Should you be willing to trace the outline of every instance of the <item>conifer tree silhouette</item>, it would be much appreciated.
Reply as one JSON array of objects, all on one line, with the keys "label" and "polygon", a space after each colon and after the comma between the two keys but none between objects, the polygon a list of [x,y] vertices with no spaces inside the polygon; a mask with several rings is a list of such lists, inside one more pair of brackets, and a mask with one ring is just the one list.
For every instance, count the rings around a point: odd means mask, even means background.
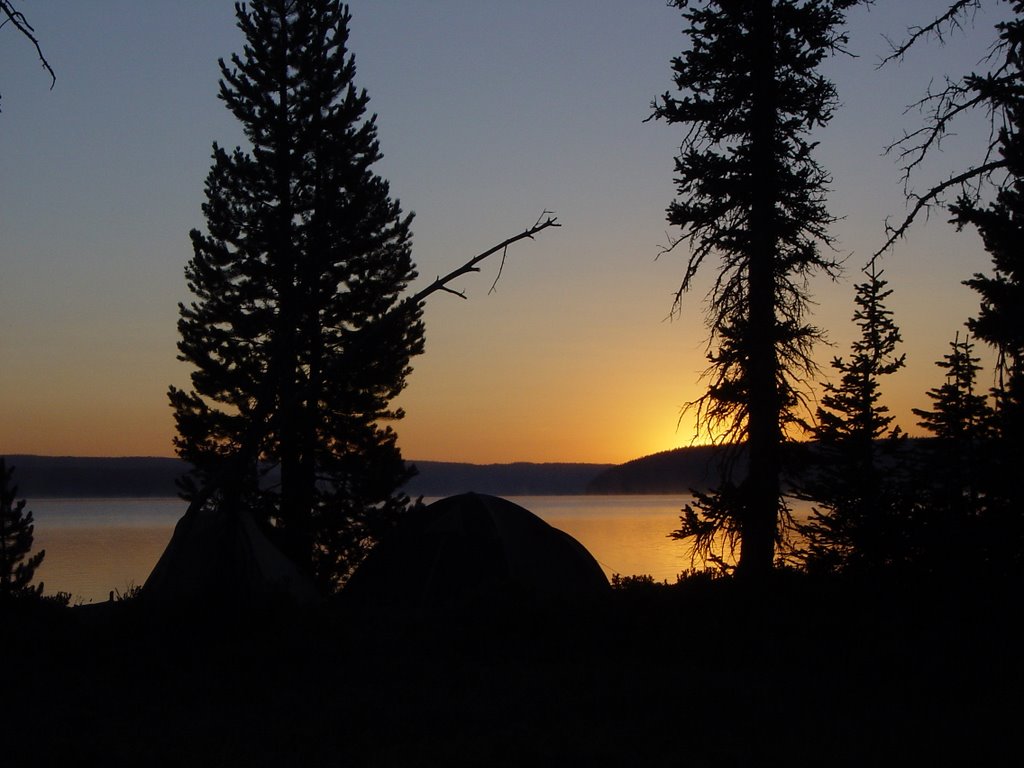
[{"label": "conifer tree silhouette", "polygon": [[[905,235],[919,214],[935,206],[946,207],[948,194],[956,194],[955,202],[947,206],[958,229],[975,228],[992,258],[992,274],[976,274],[964,282],[980,294],[979,314],[967,322],[971,334],[996,350],[996,367],[992,389],[993,407],[984,445],[979,448],[985,458],[975,466],[982,474],[971,481],[983,499],[984,540],[991,559],[1024,566],[1024,499],[1017,476],[1024,447],[1024,256],[1020,248],[1024,210],[1024,12],[1023,0],[955,0],[930,22],[909,30],[906,39],[892,51],[890,59],[901,58],[922,41],[933,37],[943,42],[951,30],[972,21],[975,9],[988,4],[1009,6],[1006,17],[995,25],[996,38],[989,50],[978,52],[978,70],[946,76],[943,87],[928,91],[916,105],[925,115],[924,124],[889,147],[901,160],[911,208],[897,225],[888,227],[889,236],[883,250]],[[982,113],[990,125],[988,140],[980,143],[972,161],[920,192],[909,187],[912,176],[925,166],[946,135],[955,131],[961,120],[972,113]]]},{"label": "conifer tree silhouette", "polygon": [[[194,254],[185,271],[193,302],[180,306],[178,357],[194,366],[190,391],[169,388],[178,432],[175,443],[178,454],[194,466],[196,474],[186,496],[228,471],[250,509],[256,510],[285,552],[327,589],[339,586],[379,535],[405,511],[409,499],[398,490],[410,476],[389,423],[404,415],[388,404],[404,388],[411,358],[424,350],[421,306],[398,298],[416,275],[411,256],[410,218],[390,196],[388,183],[371,170],[381,156],[374,116],[367,116],[368,95],[355,86],[355,63],[348,49],[350,13],[338,0],[255,0],[236,6],[237,23],[246,38],[242,54],[221,62],[220,97],[240,123],[251,146],[228,151],[215,144],[203,208],[207,231],[191,233]],[[267,471],[279,470],[279,485],[268,488]],[[247,447],[242,467],[229,467]]]},{"label": "conifer tree silhouette", "polygon": [[678,537],[695,537],[698,549],[706,553],[719,540],[740,541],[739,571],[760,575],[772,569],[780,521],[787,514],[780,484],[782,447],[787,429],[797,422],[803,382],[814,371],[811,348],[819,333],[807,320],[806,277],[815,272],[834,274],[838,266],[829,254],[831,217],[824,203],[829,176],[814,159],[810,130],[829,123],[837,100],[833,84],[819,71],[822,62],[846,43],[840,28],[852,0],[754,0],[742,2],[674,0],[684,19],[691,46],[671,63],[680,97],[667,93],[653,104],[653,117],[684,125],[686,132],[675,167],[678,195],[668,208],[668,220],[683,232],[666,250],[686,242],[692,248],[676,299],[676,310],[706,259],[717,255],[722,264],[708,297],[709,353],[708,392],[695,404],[699,427],[745,445],[742,477],[732,471],[715,494],[703,494],[685,511]]},{"label": "conifer tree silhouette", "polygon": [[[1024,357],[1024,257],[1014,245],[1020,241],[1024,199],[1024,0],[1011,0],[1010,18],[995,24],[996,40],[982,61],[991,63],[988,70],[947,78],[944,88],[929,92],[915,105],[925,113],[926,123],[888,148],[899,155],[907,184],[963,116],[979,109],[987,114],[991,127],[989,142],[979,147],[979,159],[922,192],[907,191],[912,210],[895,226],[891,226],[883,250],[905,235],[919,213],[944,202],[946,192],[960,190],[955,202],[948,207],[957,228],[975,227],[992,257],[993,274],[976,274],[965,283],[979,293],[982,302],[979,316],[967,322],[973,336],[993,346],[997,353],[999,406],[1009,406],[1007,415],[1019,420]],[[932,35],[942,41],[951,28],[966,23],[971,12],[982,4],[980,0],[957,0],[932,22],[915,28],[903,43],[895,48],[889,59],[903,58],[914,45]],[[995,201],[986,202],[984,195],[994,191]]]},{"label": "conifer tree silhouette", "polygon": [[985,205],[975,196],[963,194],[950,209],[957,228],[976,227],[992,260],[992,274],[977,273],[964,283],[980,294],[979,314],[967,322],[972,335],[996,351],[996,369],[992,391],[993,399],[990,440],[986,455],[986,485],[985,538],[991,545],[1000,544],[997,559],[1005,563],[1024,564],[1024,497],[1018,475],[1024,450],[1024,249],[1024,149],[1024,71],[1021,60],[1024,50],[1024,3],[1014,3],[1015,17],[997,26],[1001,46],[1014,53],[1008,54],[1003,76],[999,82],[978,79],[974,90],[1004,116],[998,131],[998,156],[1007,174],[992,203]]},{"label": "conifer tree silhouette", "polygon": [[25,596],[34,597],[41,595],[44,584],[31,585],[35,572],[45,557],[45,551],[41,550],[34,555],[30,555],[33,546],[34,524],[32,511],[25,511],[26,500],[15,501],[19,491],[13,483],[14,467],[7,468],[5,459],[0,457],[0,598],[21,597]]},{"label": "conifer tree silhouette", "polygon": [[986,463],[984,458],[990,435],[991,412],[985,396],[977,392],[977,377],[980,367],[969,337],[957,334],[947,354],[935,364],[945,371],[945,382],[926,393],[932,404],[931,409],[913,409],[920,425],[935,436],[923,462],[919,492],[921,513],[923,566],[944,568],[966,553],[974,560],[980,559],[984,543],[980,539],[980,517],[984,509]]},{"label": "conifer tree silhouette", "polygon": [[874,259],[865,267],[866,280],[856,286],[854,321],[861,333],[852,343],[850,358],[835,357],[830,365],[839,376],[838,383],[825,383],[812,434],[818,451],[808,476],[797,483],[797,496],[816,502],[808,521],[798,528],[805,539],[804,563],[813,570],[875,569],[900,563],[908,557],[905,498],[906,479],[902,470],[905,437],[881,399],[881,378],[895,373],[905,366],[905,355],[895,353],[902,337],[885,300],[892,294]]}]

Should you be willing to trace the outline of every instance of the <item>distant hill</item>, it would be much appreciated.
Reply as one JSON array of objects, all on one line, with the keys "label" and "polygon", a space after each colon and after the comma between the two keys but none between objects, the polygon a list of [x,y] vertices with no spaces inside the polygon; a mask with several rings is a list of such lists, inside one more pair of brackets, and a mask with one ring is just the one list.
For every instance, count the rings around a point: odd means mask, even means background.
[{"label": "distant hill", "polygon": [[[187,472],[189,466],[178,458],[126,457],[111,458],[11,455],[7,457],[7,466],[17,468],[14,477],[19,489],[19,498],[116,497],[171,497],[177,495],[176,479]],[[500,495],[539,495],[582,494],[596,475],[612,466],[604,464],[554,463],[543,464],[523,463],[478,465],[462,463],[423,461],[412,462],[420,472],[405,489],[410,496],[444,496],[470,491]]]},{"label": "distant hill", "polygon": [[[691,446],[663,452],[636,459],[620,465],[577,463],[539,463],[479,464],[427,461],[412,461],[419,472],[404,489],[411,496],[445,496],[471,491],[505,496],[599,494],[655,494],[688,493],[690,489],[707,490],[717,481],[717,460],[726,446]],[[8,467],[16,467],[15,478],[21,498],[104,497],[171,497],[177,495],[175,480],[187,471],[189,465],[176,458],[143,457],[99,458],[11,455],[6,457]],[[929,440],[911,438],[903,445],[910,454],[923,450]],[[806,450],[814,451],[813,444],[802,444]]]},{"label": "distant hill", "polygon": [[[653,494],[688,493],[690,489],[709,490],[717,483],[719,459],[731,446],[698,446],[684,447],[647,456],[602,471],[588,484],[586,492],[592,494]],[[814,458],[819,450],[815,442],[787,444],[786,450],[796,452],[788,455],[798,463]],[[926,450],[931,438],[906,438],[902,444],[904,454],[911,462]],[[741,453],[737,461],[745,461]],[[887,460],[883,458],[880,463],[884,466]],[[787,480],[783,477],[783,485],[787,486]]]},{"label": "distant hill", "polygon": [[691,488],[704,490],[712,486],[717,479],[717,460],[724,450],[722,446],[690,446],[662,452],[636,459],[620,465],[611,467],[601,472],[587,485],[586,492],[592,494],[653,494],[688,493]]},{"label": "distant hill", "polygon": [[566,495],[583,494],[597,475],[614,467],[608,464],[558,463],[521,463],[479,465],[474,464],[422,461],[411,462],[419,471],[405,489],[412,496],[444,496],[470,491],[506,496],[527,495]]},{"label": "distant hill", "polygon": [[59,457],[24,455],[8,455],[6,459],[8,467],[15,467],[14,480],[18,488],[19,498],[110,497],[171,497],[177,495],[175,480],[187,471],[188,465],[177,458],[141,457],[98,458],[94,457]]}]

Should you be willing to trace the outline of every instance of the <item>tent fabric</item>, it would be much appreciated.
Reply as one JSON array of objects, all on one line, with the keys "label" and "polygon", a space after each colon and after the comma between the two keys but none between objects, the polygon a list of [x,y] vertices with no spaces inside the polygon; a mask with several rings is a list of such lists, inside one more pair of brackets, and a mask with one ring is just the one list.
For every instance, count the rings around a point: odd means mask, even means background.
[{"label": "tent fabric", "polygon": [[611,588],[599,564],[580,542],[507,499],[483,494],[468,493],[439,500],[411,512],[369,555],[347,584],[344,597],[354,605],[403,614],[420,615],[447,608],[463,608],[513,595],[537,602],[581,603],[605,598]]},{"label": "tent fabric", "polygon": [[254,607],[270,600],[310,603],[318,599],[314,586],[299,570],[258,528],[249,512],[234,505],[208,502],[192,504],[177,524],[171,540],[142,588],[142,597],[148,603],[225,604]]}]

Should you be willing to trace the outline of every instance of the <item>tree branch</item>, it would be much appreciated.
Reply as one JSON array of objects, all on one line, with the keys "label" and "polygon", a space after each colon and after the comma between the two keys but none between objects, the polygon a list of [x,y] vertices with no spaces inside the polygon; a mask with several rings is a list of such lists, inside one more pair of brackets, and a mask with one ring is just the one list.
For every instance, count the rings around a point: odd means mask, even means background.
[{"label": "tree branch", "polygon": [[[521,233],[505,240],[472,258],[461,266],[442,277],[438,278],[425,288],[409,298],[407,302],[418,304],[434,293],[441,290],[465,297],[462,293],[446,288],[449,283],[461,276],[473,272],[479,272],[478,264],[499,251],[503,252],[502,263],[503,267],[508,247],[513,244],[525,239],[533,239],[536,234],[550,227],[561,227],[556,218],[550,211],[544,210],[533,226]],[[492,293],[497,283],[497,277],[491,289]],[[499,269],[498,279],[502,275]]]},{"label": "tree branch", "polygon": [[901,60],[912,46],[921,40],[932,36],[942,42],[950,30],[963,28],[959,18],[965,11],[972,8],[977,10],[979,6],[979,0],[955,0],[944,13],[938,16],[930,23],[921,27],[912,27],[907,30],[907,36],[902,43],[894,44],[886,38],[891,48],[891,53],[882,59],[878,66],[881,67],[895,60]]},{"label": "tree branch", "polygon": [[917,109],[924,113],[929,102],[935,104],[929,115],[927,125],[905,134],[902,138],[885,147],[885,154],[896,153],[902,165],[902,178],[906,193],[914,169],[923,163],[930,150],[939,149],[951,123],[958,117],[986,102],[987,98],[983,93],[962,100],[958,100],[970,91],[963,83],[949,82],[944,90],[937,93],[929,93],[917,102],[909,106],[908,110]]},{"label": "tree branch", "polygon": [[[916,109],[925,117],[925,125],[908,133],[887,147],[885,153],[896,155],[901,170],[905,197],[912,206],[898,226],[885,225],[886,241],[871,257],[872,261],[888,250],[906,233],[913,222],[922,211],[928,212],[933,204],[941,204],[943,194],[951,187],[972,185],[971,194],[977,200],[988,185],[1000,189],[1000,183],[992,178],[994,172],[1008,166],[1005,159],[996,159],[999,149],[1001,131],[1013,106],[1010,96],[1021,86],[1021,73],[1016,61],[1017,54],[1012,42],[1006,38],[1004,24],[995,24],[1000,36],[983,59],[989,71],[980,74],[972,72],[957,79],[946,78],[944,87],[934,92],[930,87],[923,97],[908,107],[908,111]],[[949,177],[919,194],[911,190],[911,178],[919,171],[927,157],[939,150],[952,125],[966,114],[984,108],[989,127],[989,136],[983,152],[966,171]],[[947,10],[925,26],[908,29],[908,38],[898,45],[892,45],[892,52],[879,66],[903,57],[910,48],[922,39],[934,37],[941,43],[949,33],[964,26],[964,16],[978,10],[981,5],[980,0],[949,0]]]},{"label": "tree branch", "polygon": [[[261,390],[256,396],[254,406],[248,415],[249,425],[240,437],[237,450],[227,459],[219,472],[198,489],[189,507],[190,512],[208,502],[216,491],[225,488],[245,471],[246,466],[257,460],[266,430],[266,424],[273,412],[275,401],[273,385],[277,375],[270,369],[265,378]],[[367,332],[383,323],[397,320],[412,306],[419,307],[428,296],[439,291],[451,293],[465,299],[465,294],[448,286],[453,280],[468,273],[481,271],[477,265],[498,251],[507,252],[508,247],[524,239],[533,239],[536,234],[548,228],[561,226],[552,212],[544,210],[532,227],[519,234],[510,238],[479,254],[446,275],[438,278],[425,288],[397,305],[392,309],[378,318],[375,323],[361,329],[355,333]]]},{"label": "tree branch", "polygon": [[1007,164],[1005,160],[994,160],[949,178],[930,189],[922,195],[914,197],[915,203],[910,212],[896,228],[886,224],[887,240],[870,258],[874,260],[892,247],[896,241],[903,237],[919,213],[937,202],[942,193],[951,187],[964,184],[975,179],[981,179]]},{"label": "tree branch", "polygon": [[0,0],[0,11],[7,18],[0,22],[0,28],[9,23],[33,44],[42,65],[51,78],[51,91],[55,84],[56,80],[55,73],[42,51],[40,43],[34,33],[34,29],[27,21],[23,13],[14,9],[9,0]]},{"label": "tree branch", "polygon": [[501,277],[507,256],[507,246],[503,251],[497,274],[487,294],[490,295],[495,292],[497,284]]}]

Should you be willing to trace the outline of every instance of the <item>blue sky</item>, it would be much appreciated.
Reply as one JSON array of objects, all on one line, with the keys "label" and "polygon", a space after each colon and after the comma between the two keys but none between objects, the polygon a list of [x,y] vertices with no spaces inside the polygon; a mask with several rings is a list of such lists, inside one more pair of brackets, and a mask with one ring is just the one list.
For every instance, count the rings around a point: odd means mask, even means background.
[{"label": "blue sky", "polygon": [[[399,402],[409,414],[396,428],[409,458],[480,461],[620,461],[689,442],[694,430],[678,409],[699,394],[705,335],[698,289],[675,322],[665,321],[682,269],[683,254],[655,258],[668,230],[663,213],[673,196],[672,163],[682,129],[645,121],[651,100],[672,87],[668,60],[685,45],[679,13],[656,0],[457,1],[351,2],[358,84],[369,91],[384,156],[377,169],[414,219],[414,256],[425,281],[529,225],[547,208],[564,224],[513,250],[496,294],[487,295],[497,264],[461,283],[471,300],[435,295],[427,306],[427,346]],[[231,146],[244,142],[238,127],[217,99],[217,60],[241,48],[231,1],[179,0],[173,3],[52,0],[21,4],[58,76],[52,90],[29,45],[8,28],[0,29],[0,260],[0,322],[4,328],[0,372],[0,453],[170,455],[173,425],[165,394],[168,384],[186,385],[189,368],[175,359],[177,302],[188,300],[182,270],[190,255],[188,230],[203,225],[200,208],[212,141]],[[813,283],[818,322],[836,345],[819,353],[822,362],[846,350],[856,270],[881,241],[884,218],[904,212],[898,169],[881,149],[920,120],[903,110],[935,77],[975,67],[991,37],[991,18],[979,16],[976,31],[916,52],[902,64],[876,70],[885,40],[934,13],[941,2],[887,1],[851,13],[851,49],[860,55],[829,62],[844,106],[820,136],[819,158],[835,177],[830,200],[840,251],[850,255],[846,281]],[[909,408],[926,405],[924,390],[939,383],[935,363],[978,301],[960,282],[989,263],[975,235],[954,233],[939,211],[884,262],[910,366],[888,386],[890,402],[904,427],[913,427]],[[922,185],[975,156],[979,126],[965,125],[921,175]]]}]

